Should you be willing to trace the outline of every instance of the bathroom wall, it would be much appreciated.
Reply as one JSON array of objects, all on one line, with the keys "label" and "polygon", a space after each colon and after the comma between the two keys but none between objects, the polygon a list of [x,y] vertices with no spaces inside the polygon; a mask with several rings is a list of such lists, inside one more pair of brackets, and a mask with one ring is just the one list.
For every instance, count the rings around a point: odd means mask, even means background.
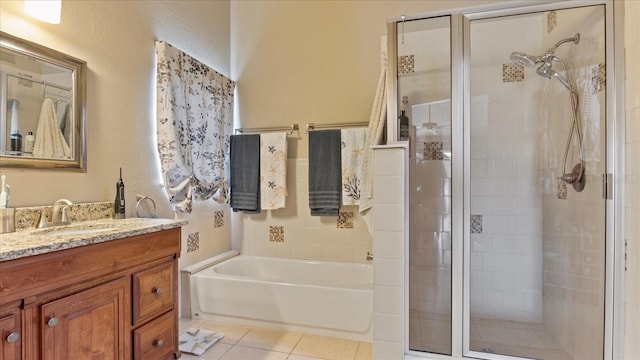
[{"label": "bathroom wall", "polygon": [[[371,237],[355,209],[345,211],[353,213],[354,229],[338,229],[336,218],[309,217],[307,195],[308,137],[303,131],[307,123],[368,122],[380,71],[380,38],[386,34],[386,21],[390,17],[480,3],[476,1],[382,1],[370,2],[348,1],[232,1],[231,6],[231,76],[238,81],[236,121],[244,127],[287,126],[297,122],[301,127],[300,133],[288,138],[289,174],[296,173],[295,178],[289,176],[287,208],[255,215],[233,214],[233,247],[249,254],[322,260],[352,261],[361,262],[372,248]],[[269,241],[270,231],[284,232],[284,242]]]},{"label": "bathroom wall", "polygon": [[[368,122],[380,71],[380,37],[386,34],[386,21],[404,14],[418,14],[443,9],[485,4],[492,1],[336,1],[288,1],[284,0],[268,1],[231,1],[231,76],[238,81],[238,106],[237,119],[243,127],[288,126],[292,123],[299,123],[303,128],[307,123]],[[307,158],[307,136],[301,136],[298,140],[290,143],[289,158]]]},{"label": "bathroom wall", "polygon": [[627,245],[626,299],[625,310],[625,358],[630,359],[640,358],[640,321],[640,261],[640,211],[640,66],[640,21],[640,2],[634,1],[625,1],[625,37],[626,59],[626,183],[626,190],[625,198],[626,202],[626,227],[625,234]]},{"label": "bathroom wall", "polygon": [[[230,1],[128,1],[62,1],[61,24],[53,25],[38,21],[26,15],[22,8],[24,1],[0,1],[0,30],[43,45],[87,61],[88,67],[87,90],[87,151],[88,165],[86,173],[55,171],[1,169],[11,185],[11,206],[51,205],[56,199],[65,198],[75,202],[113,201],[119,168],[123,167],[123,176],[126,187],[127,216],[132,216],[136,193],[151,196],[157,203],[159,217],[170,218],[174,216],[163,189],[155,145],[155,56],[154,41],[158,39],[167,41],[224,74],[230,74]],[[208,202],[195,205],[193,215],[180,215],[191,222],[183,230],[181,265],[192,263],[230,248],[230,222],[227,207]],[[223,215],[224,226],[216,227],[220,222],[220,211]]]},{"label": "bathroom wall", "polygon": [[287,165],[287,188],[286,207],[282,209],[263,211],[259,214],[253,215],[233,213],[233,248],[246,255],[265,256],[299,259],[350,262],[366,262],[367,252],[372,251],[372,238],[356,206],[345,206],[341,208],[339,216],[330,216],[324,217],[310,216],[308,201],[308,159],[289,159]]}]

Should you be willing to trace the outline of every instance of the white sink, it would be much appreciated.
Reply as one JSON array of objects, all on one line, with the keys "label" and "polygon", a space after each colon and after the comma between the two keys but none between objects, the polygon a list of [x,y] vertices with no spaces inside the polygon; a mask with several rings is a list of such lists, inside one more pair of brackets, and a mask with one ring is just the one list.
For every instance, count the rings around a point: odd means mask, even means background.
[{"label": "white sink", "polygon": [[87,229],[61,229],[57,231],[56,230],[48,232],[46,233],[53,235],[61,235],[59,236],[68,235],[88,235],[96,233],[107,232],[115,230],[117,228],[89,228]]},{"label": "white sink", "polygon": [[83,224],[79,224],[77,225],[71,225],[48,228],[36,230],[32,234],[43,234],[59,236],[84,235],[90,235],[98,233],[106,232],[110,232],[119,229],[113,226],[97,225],[92,226]]}]

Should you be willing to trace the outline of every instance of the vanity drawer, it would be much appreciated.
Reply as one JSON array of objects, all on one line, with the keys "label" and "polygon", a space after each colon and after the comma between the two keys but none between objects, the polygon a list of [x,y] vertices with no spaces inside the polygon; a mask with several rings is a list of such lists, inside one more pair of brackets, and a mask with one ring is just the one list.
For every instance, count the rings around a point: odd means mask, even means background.
[{"label": "vanity drawer", "polygon": [[176,335],[174,312],[170,312],[135,330],[133,336],[133,344],[134,360],[141,360],[147,359],[151,360],[174,359],[174,350],[178,350],[175,342],[177,338]]},{"label": "vanity drawer", "polygon": [[172,261],[167,263],[161,264],[133,274],[133,325],[143,322],[167,311],[173,308],[174,295],[176,283],[174,276],[176,272],[174,268],[177,262]]}]

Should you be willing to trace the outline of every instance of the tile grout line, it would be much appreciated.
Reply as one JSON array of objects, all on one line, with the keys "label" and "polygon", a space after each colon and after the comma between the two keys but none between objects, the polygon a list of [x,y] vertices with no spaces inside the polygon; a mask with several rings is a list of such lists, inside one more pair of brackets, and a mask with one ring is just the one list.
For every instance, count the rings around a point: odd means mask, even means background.
[{"label": "tile grout line", "polygon": [[353,360],[356,360],[358,356],[358,351],[359,353],[360,345],[363,343],[359,341],[358,341],[355,354],[354,353],[354,357]]},{"label": "tile grout line", "polygon": [[305,335],[304,333],[300,333],[302,334],[294,346],[291,350],[291,352],[290,352],[288,357],[287,358],[291,355],[295,355],[293,353],[304,337]]}]

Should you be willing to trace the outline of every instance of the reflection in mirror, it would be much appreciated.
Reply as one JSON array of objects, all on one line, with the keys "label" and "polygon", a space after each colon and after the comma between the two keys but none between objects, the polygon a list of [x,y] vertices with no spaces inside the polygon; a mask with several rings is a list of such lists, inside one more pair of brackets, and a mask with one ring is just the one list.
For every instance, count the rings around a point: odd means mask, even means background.
[{"label": "reflection in mirror", "polygon": [[19,39],[5,33],[0,33],[0,128],[2,132],[0,139],[0,165],[16,167],[73,169],[84,171],[86,164],[84,137],[85,84],[86,63],[51,49]]}]

